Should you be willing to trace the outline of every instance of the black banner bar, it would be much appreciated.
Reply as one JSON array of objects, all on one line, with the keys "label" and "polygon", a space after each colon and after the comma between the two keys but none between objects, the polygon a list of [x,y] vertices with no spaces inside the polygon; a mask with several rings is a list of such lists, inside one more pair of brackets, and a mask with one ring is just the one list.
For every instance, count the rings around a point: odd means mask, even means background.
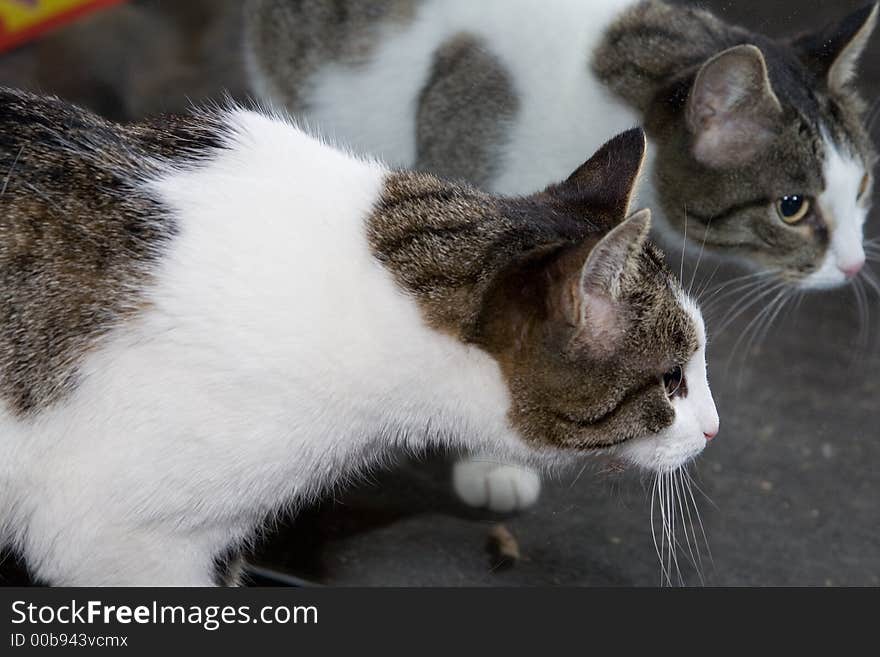
[{"label": "black banner bar", "polygon": [[790,638],[819,637],[838,623],[838,633],[830,638],[836,654],[859,633],[871,629],[878,605],[878,590],[802,590],[498,589],[342,589],[314,588],[168,589],[64,589],[0,588],[1,628],[0,655],[13,655],[40,649],[122,651],[132,654],[157,654],[156,650],[222,650],[222,654],[284,650],[292,654],[335,654],[344,649],[389,651],[392,647],[417,656],[428,647],[450,649],[456,654],[475,654],[477,641],[492,648],[489,654],[504,656],[503,649],[532,647],[542,657],[555,645],[560,652],[589,655],[597,650],[591,644],[601,638],[618,648],[644,643],[657,647],[708,639],[707,652],[745,633],[756,639],[768,631],[787,633]]}]

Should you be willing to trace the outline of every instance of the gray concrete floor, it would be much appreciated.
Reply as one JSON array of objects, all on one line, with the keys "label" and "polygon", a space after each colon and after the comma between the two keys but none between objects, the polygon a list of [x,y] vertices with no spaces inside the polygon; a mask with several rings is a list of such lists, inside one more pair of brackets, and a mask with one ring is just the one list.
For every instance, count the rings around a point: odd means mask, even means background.
[{"label": "gray concrete floor", "polygon": [[[871,296],[868,324],[860,324],[851,289],[806,297],[797,310],[777,321],[762,341],[740,340],[755,315],[747,313],[711,341],[710,373],[722,421],[722,432],[693,470],[707,497],[697,496],[713,557],[705,566],[705,581],[714,585],[880,585],[880,412],[880,301]],[[371,482],[307,511],[268,538],[254,560],[325,584],[353,585],[655,585],[661,580],[649,526],[649,483],[632,476],[569,472],[550,483],[535,510],[503,521],[518,539],[523,558],[511,569],[498,569],[484,549],[488,531],[498,519],[467,511],[451,498],[442,457],[420,467],[407,462],[391,472],[376,473]],[[27,48],[0,57],[0,82],[55,92],[119,119],[186,108],[187,102],[219,97],[226,88],[237,98],[245,94],[237,53],[237,26],[231,1],[171,3],[153,0],[110,11]],[[744,1],[707,3],[731,19],[771,34],[795,32],[860,6],[861,2],[788,1],[775,3]],[[863,87],[869,100],[880,96],[880,38],[878,34],[864,61]],[[699,584],[697,573],[681,562],[686,583]],[[728,310],[730,305],[709,316],[710,325]],[[880,233],[875,212],[868,233]],[[715,268],[704,263],[698,280]],[[6,582],[20,581],[9,571]]]}]

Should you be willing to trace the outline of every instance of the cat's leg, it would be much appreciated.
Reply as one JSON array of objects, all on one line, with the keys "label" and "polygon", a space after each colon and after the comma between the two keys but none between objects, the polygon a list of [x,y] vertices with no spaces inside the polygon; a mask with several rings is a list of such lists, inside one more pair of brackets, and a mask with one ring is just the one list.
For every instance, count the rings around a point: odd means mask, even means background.
[{"label": "cat's leg", "polygon": [[416,120],[416,168],[449,179],[462,179],[479,186],[489,187],[502,157],[501,150],[518,108],[518,99],[510,75],[479,37],[461,32],[447,41],[436,51],[430,75],[419,96]]},{"label": "cat's leg", "polygon": [[486,457],[469,457],[458,461],[453,466],[452,476],[454,489],[459,498],[470,506],[484,508],[500,513],[507,513],[525,509],[533,505],[539,497],[541,482],[539,474],[533,470],[525,467],[504,464]]}]

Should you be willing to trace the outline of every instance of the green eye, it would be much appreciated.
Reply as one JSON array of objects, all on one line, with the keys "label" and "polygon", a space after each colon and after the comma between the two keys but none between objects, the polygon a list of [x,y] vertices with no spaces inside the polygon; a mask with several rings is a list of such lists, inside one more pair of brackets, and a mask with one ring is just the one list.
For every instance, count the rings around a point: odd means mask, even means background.
[{"label": "green eye", "polygon": [[811,206],[810,201],[805,197],[798,195],[790,195],[781,198],[777,203],[777,212],[782,220],[786,223],[791,225],[796,224],[806,217],[810,210]]}]

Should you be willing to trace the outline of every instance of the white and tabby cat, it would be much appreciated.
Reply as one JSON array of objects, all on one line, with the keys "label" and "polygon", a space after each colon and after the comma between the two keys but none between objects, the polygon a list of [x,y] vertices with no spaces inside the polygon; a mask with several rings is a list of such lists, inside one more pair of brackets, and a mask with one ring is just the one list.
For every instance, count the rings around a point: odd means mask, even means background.
[{"label": "white and tabby cat", "polygon": [[648,241],[650,211],[630,213],[630,198],[644,159],[645,135],[633,130],[616,138],[566,180],[530,197],[502,198],[420,173],[393,171],[333,149],[281,119],[235,108],[121,127],[59,100],[0,88],[0,168],[5,174],[0,205],[0,421],[0,542],[18,549],[37,578],[55,585],[210,585],[216,559],[243,544],[273,510],[301,503],[380,462],[392,449],[422,450],[430,445],[489,450],[516,461],[552,465],[583,454],[611,455],[652,471],[667,472],[698,455],[719,427],[705,372],[705,333],[700,314]]},{"label": "white and tabby cat", "polygon": [[[778,41],[725,23],[705,10],[653,0],[336,0],[249,0],[246,6],[245,54],[253,86],[260,98],[304,115],[320,130],[398,165],[416,167],[502,193],[529,193],[558,178],[611,135],[641,122],[654,145],[644,197],[659,211],[658,239],[680,252],[684,232],[698,250],[723,255],[746,266],[771,272],[782,283],[808,290],[841,286],[864,266],[863,229],[871,196],[875,153],[862,124],[863,105],[853,86],[857,62],[877,22],[877,5],[871,5],[816,33]],[[502,465],[493,456],[460,463],[453,472],[456,489],[465,502],[502,511],[525,507],[537,498],[541,482],[534,473]]]}]

